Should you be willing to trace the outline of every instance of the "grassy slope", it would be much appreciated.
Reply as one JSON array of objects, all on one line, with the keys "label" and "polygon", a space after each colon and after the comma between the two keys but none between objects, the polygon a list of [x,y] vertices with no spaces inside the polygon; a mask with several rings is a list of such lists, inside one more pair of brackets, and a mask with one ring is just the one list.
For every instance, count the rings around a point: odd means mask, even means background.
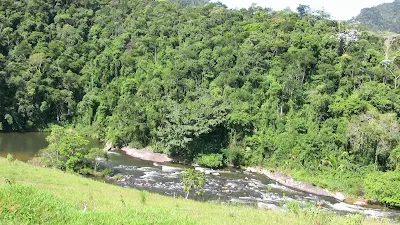
[{"label": "grassy slope", "polygon": [[[335,215],[318,212],[304,213],[297,214],[259,210],[245,206],[227,206],[218,204],[197,202],[192,200],[176,199],[156,194],[146,193],[146,200],[144,204],[141,200],[144,193],[134,189],[128,189],[81,177],[77,175],[64,173],[56,170],[36,167],[19,162],[8,162],[5,158],[0,158],[0,224],[35,224],[39,223],[58,224],[389,224],[385,222],[381,222],[370,219],[364,220],[359,216],[353,217],[340,217]],[[87,212],[82,211],[84,202],[87,204]],[[12,185],[7,184],[11,181]]]}]

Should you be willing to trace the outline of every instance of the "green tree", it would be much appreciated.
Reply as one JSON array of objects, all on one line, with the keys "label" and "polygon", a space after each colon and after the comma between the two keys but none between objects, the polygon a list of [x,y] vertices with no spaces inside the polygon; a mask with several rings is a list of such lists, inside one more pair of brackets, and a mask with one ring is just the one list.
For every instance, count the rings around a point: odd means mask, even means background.
[{"label": "green tree", "polygon": [[195,171],[194,169],[187,169],[182,173],[182,177],[181,182],[183,186],[183,190],[184,190],[186,194],[185,198],[187,199],[189,195],[192,190],[198,195],[200,195],[205,185],[205,177],[204,173]]},{"label": "green tree", "polygon": [[50,135],[45,139],[49,142],[49,146],[39,152],[39,161],[47,166],[54,167],[66,171],[76,172],[81,173],[85,173],[89,169],[98,169],[98,164],[95,159],[98,157],[104,156],[104,151],[97,149],[89,149],[87,146],[89,142],[79,135],[74,132],[76,131],[68,130],[59,126],[53,126]]},{"label": "green tree", "polygon": [[[360,160],[364,161],[367,160],[366,164],[371,162],[375,164],[376,169],[386,168],[387,164],[387,160],[390,154],[391,150],[397,146],[400,127],[396,119],[395,114],[380,114],[374,111],[367,111],[369,112],[353,118],[349,125],[348,132],[349,140],[353,150],[361,156]],[[366,154],[369,157],[365,157]]]},{"label": "green tree", "polygon": [[400,146],[398,146],[390,152],[389,160],[392,165],[392,167],[396,170],[400,170]]}]

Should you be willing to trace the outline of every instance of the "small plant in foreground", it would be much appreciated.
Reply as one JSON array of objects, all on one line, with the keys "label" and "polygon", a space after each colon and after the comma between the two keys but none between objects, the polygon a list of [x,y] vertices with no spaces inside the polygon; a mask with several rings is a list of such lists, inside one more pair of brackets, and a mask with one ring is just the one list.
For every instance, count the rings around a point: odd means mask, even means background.
[{"label": "small plant in foreground", "polygon": [[120,195],[120,200],[124,208],[125,206],[126,208],[126,204],[122,195]]},{"label": "small plant in foreground", "polygon": [[5,183],[9,184],[7,185],[12,185],[12,181],[8,178],[5,178]]},{"label": "small plant in foreground", "polygon": [[189,194],[192,189],[195,190],[196,194],[199,195],[201,194],[203,189],[205,185],[205,177],[204,173],[198,172],[193,169],[186,169],[182,175],[181,183],[183,184],[183,188],[186,194],[186,199],[188,198]]},{"label": "small plant in foreground", "polygon": [[296,214],[297,216],[300,212],[300,203],[297,201],[290,201],[286,203],[286,206],[289,211]]},{"label": "small plant in foreground", "polygon": [[12,154],[8,154],[7,157],[8,162],[12,162],[14,159],[14,158]]},{"label": "small plant in foreground", "polygon": [[7,174],[9,175],[5,177],[4,180],[6,184],[11,185],[15,184],[16,182],[15,176],[16,176],[14,172],[9,173],[11,174]]},{"label": "small plant in foreground", "polygon": [[147,195],[145,191],[141,190],[143,191],[140,191],[140,200],[142,204],[145,204],[147,199]]}]

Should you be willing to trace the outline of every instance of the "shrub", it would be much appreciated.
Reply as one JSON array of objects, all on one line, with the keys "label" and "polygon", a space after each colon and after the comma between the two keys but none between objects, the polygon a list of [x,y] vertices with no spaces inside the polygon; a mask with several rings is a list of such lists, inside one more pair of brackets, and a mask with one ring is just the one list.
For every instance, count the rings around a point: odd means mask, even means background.
[{"label": "shrub", "polygon": [[89,141],[72,131],[59,126],[52,126],[50,135],[46,139],[49,144],[47,148],[40,150],[36,159],[43,165],[60,169],[64,171],[81,173],[82,174],[87,174],[91,171],[96,170],[99,166],[99,161],[95,158],[104,157],[105,153],[101,149],[95,148],[89,149],[88,147]]},{"label": "shrub", "polygon": [[85,167],[80,169],[79,169],[78,173],[82,175],[88,175],[93,174],[93,169]]},{"label": "shrub", "polygon": [[205,177],[204,173],[198,172],[193,169],[186,169],[182,175],[181,183],[182,183],[184,191],[185,191],[186,195],[186,199],[187,199],[191,190],[193,190],[199,195],[201,194],[205,185]]},{"label": "shrub", "polygon": [[389,172],[374,172],[367,175],[364,181],[366,197],[380,202],[390,206],[400,207],[400,194],[399,190],[400,184],[400,173],[397,171],[391,171]]},{"label": "shrub", "polygon": [[297,215],[299,214],[300,210],[300,205],[298,201],[290,201],[286,203],[286,208],[291,212],[296,214]]},{"label": "shrub", "polygon": [[242,148],[238,147],[233,147],[231,148],[222,150],[227,160],[227,162],[237,167],[244,164],[244,151]]},{"label": "shrub", "polygon": [[208,155],[201,155],[197,158],[197,162],[199,165],[211,168],[219,168],[224,166],[223,157],[223,155],[221,154],[210,154]]},{"label": "shrub", "polygon": [[7,160],[10,162],[11,162],[15,159],[14,158],[12,154],[8,154],[7,156]]},{"label": "shrub", "polygon": [[106,168],[101,171],[101,176],[106,177],[104,176],[109,176],[113,175],[114,171],[112,168]]}]

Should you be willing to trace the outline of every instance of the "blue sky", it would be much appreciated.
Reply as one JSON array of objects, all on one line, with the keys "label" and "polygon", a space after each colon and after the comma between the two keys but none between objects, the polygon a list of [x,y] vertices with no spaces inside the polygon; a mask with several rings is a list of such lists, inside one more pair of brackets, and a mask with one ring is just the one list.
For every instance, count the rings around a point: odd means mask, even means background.
[{"label": "blue sky", "polygon": [[[272,8],[276,10],[280,10],[289,7],[293,10],[297,10],[296,9],[299,4],[309,5],[314,9],[323,9],[331,14],[333,19],[344,20],[350,19],[354,16],[358,15],[362,8],[370,7],[378,5],[382,3],[389,2],[393,2],[393,0],[299,0],[237,0],[218,0],[230,8],[248,8],[252,3],[256,3],[259,6]],[[213,0],[214,2],[219,1],[217,0]]]}]

